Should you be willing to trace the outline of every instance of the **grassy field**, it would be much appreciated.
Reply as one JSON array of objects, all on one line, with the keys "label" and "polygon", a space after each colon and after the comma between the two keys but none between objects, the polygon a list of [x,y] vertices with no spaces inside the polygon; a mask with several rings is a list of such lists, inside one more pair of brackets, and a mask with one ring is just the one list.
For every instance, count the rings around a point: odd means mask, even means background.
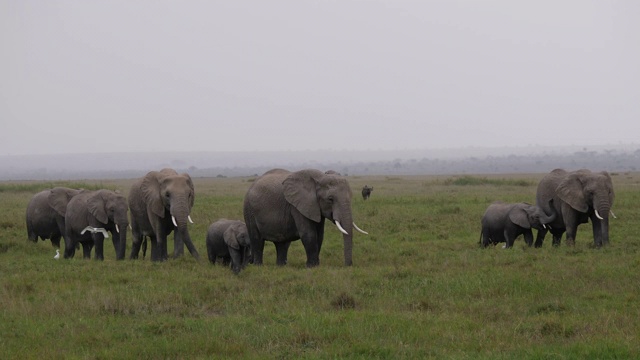
[{"label": "grassy field", "polygon": [[[590,224],[580,226],[575,247],[552,248],[549,235],[542,249],[527,248],[520,236],[513,249],[479,248],[480,219],[487,205],[494,200],[534,202],[536,184],[544,174],[484,176],[348,177],[354,193],[353,206],[355,222],[371,235],[354,234],[354,267],[343,267],[341,234],[328,223],[319,268],[306,269],[304,250],[299,241],[292,244],[287,267],[276,267],[274,246],[266,244],[264,267],[250,267],[236,276],[227,268],[196,262],[190,255],[156,265],[147,260],[116,262],[114,250],[105,243],[105,261],[55,260],[51,242],[28,243],[24,217],[27,202],[38,190],[63,183],[20,182],[0,183],[0,318],[0,358],[182,358],[267,358],[288,359],[311,358],[595,359],[640,358],[640,174],[613,174],[616,198],[613,210],[619,218],[611,220],[611,246],[594,250]],[[196,179],[196,199],[190,232],[202,257],[206,258],[205,233],[209,224],[219,218],[242,219],[242,198],[252,179],[246,178]],[[70,186],[101,187],[127,192],[132,180],[105,181],[74,183]],[[364,202],[358,192],[366,184],[375,187],[370,199]]]}]

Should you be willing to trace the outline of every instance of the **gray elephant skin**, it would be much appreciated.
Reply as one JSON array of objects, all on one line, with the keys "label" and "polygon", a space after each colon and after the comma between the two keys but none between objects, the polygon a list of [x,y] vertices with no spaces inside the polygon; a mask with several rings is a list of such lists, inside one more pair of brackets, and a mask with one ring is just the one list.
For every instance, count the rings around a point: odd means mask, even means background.
[{"label": "gray elephant skin", "polygon": [[233,272],[237,274],[249,263],[251,255],[249,234],[246,226],[244,222],[237,220],[220,219],[210,225],[207,232],[206,239],[206,243],[208,258],[211,263],[215,265],[217,257],[222,257],[224,266],[231,264],[231,268]]},{"label": "gray elephant skin", "polygon": [[[554,246],[560,245],[562,234],[566,232],[567,245],[574,246],[578,224],[587,223],[590,219],[592,223],[594,246],[600,247],[609,243],[609,215],[615,199],[612,180],[607,172],[595,172],[585,169],[569,172],[563,169],[555,169],[545,176],[538,185],[536,196],[536,202],[545,212],[549,212],[549,200],[554,199],[553,205],[558,215],[554,222],[550,223]],[[542,246],[547,231],[543,230],[538,232],[535,244],[536,248]]]},{"label": "gray elephant skin", "polygon": [[65,218],[66,208],[69,200],[83,190],[79,190],[63,187],[56,187],[56,188],[44,190],[34,195],[28,204],[26,214],[26,222],[28,239],[36,243],[39,238],[43,240],[50,239],[53,246],[56,248],[60,248],[60,239],[64,238],[65,226]]},{"label": "gray elephant skin", "polygon": [[368,187],[368,185],[365,185],[362,190],[361,195],[362,193],[363,200],[367,200],[370,196],[371,192],[373,191],[373,187]]},{"label": "gray elephant skin", "polygon": [[[123,195],[114,191],[103,189],[95,191],[84,191],[72,198],[68,203],[65,218],[65,234],[67,239],[64,257],[68,259],[75,256],[76,244],[82,243],[84,258],[90,258],[91,250],[95,245],[95,259],[104,261],[103,245],[106,233],[110,233],[115,251],[117,260],[125,259],[127,227],[129,226],[127,201]],[[94,230],[97,229],[104,229],[104,232]]]},{"label": "gray elephant skin", "polygon": [[319,265],[319,254],[323,243],[325,219],[335,223],[343,234],[344,250],[344,262],[346,266],[352,265],[353,229],[359,230],[353,222],[351,206],[352,192],[346,179],[336,174],[326,174],[316,169],[309,169],[293,172],[281,169],[273,169],[258,177],[249,188],[244,199],[244,217],[249,233],[254,265],[261,265],[263,261],[263,252],[265,239],[271,241],[276,245],[277,265],[285,265],[287,261],[287,252],[292,241],[301,239],[307,256],[306,267],[313,267]]},{"label": "gray elephant skin", "polygon": [[548,216],[540,207],[526,203],[514,203],[494,202],[488,206],[481,220],[482,227],[481,236],[481,243],[482,247],[486,247],[490,244],[494,245],[500,242],[505,242],[505,248],[511,248],[516,238],[523,234],[525,242],[528,246],[533,246],[533,239],[532,228],[540,230],[555,219],[557,215],[554,211]]},{"label": "gray elephant skin", "polygon": [[130,259],[138,258],[139,251],[145,237],[149,237],[151,244],[151,261],[163,261],[168,259],[167,244],[167,236],[174,231],[174,248],[173,257],[177,258],[184,254],[184,245],[186,245],[189,251],[195,259],[199,260],[199,254],[192,241],[188,229],[188,224],[191,220],[190,213],[195,201],[195,188],[191,177],[187,174],[178,174],[175,170],[166,168],[159,171],[152,171],[133,183],[129,195],[129,205],[131,213],[131,221],[133,241]]}]

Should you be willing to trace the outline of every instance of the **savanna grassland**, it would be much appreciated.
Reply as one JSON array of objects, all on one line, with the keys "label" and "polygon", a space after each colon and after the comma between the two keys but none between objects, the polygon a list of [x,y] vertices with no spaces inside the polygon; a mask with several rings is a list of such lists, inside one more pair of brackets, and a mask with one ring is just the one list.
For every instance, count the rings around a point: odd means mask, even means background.
[{"label": "savanna grassland", "polygon": [[[117,189],[127,194],[132,180],[73,183],[19,182],[0,184],[0,358],[185,358],[293,358],[441,358],[532,359],[639,358],[640,350],[640,175],[631,173],[612,174],[617,198],[613,207],[618,219],[611,219],[610,247],[593,249],[590,224],[580,225],[575,247],[551,247],[550,234],[541,249],[527,248],[520,236],[512,249],[479,249],[480,219],[487,205],[495,200],[534,202],[536,184],[543,174],[460,177],[439,176],[375,177],[348,177],[354,193],[353,210],[356,223],[371,235],[354,234],[354,267],[343,267],[342,236],[328,221],[319,267],[307,270],[301,242],[292,243],[287,267],[276,267],[274,245],[266,243],[264,267],[250,266],[237,276],[226,267],[207,264],[204,242],[207,225],[219,218],[242,219],[242,200],[252,178],[219,178],[195,179],[196,198],[190,232],[203,260],[200,264],[187,253],[183,258],[155,264],[147,260],[115,261],[115,253],[109,242],[105,242],[105,261],[53,260],[55,252],[49,241],[33,244],[26,239],[25,208],[33,193],[55,185]],[[364,202],[358,191],[366,184],[375,187],[370,199]]]}]

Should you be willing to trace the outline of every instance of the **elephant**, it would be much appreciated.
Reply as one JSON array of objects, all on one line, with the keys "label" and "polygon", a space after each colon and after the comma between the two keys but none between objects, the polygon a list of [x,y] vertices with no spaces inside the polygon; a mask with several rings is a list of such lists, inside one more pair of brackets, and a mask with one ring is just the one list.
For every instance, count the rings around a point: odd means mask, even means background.
[{"label": "elephant", "polygon": [[352,241],[353,229],[366,233],[357,227],[353,221],[351,206],[352,192],[346,178],[335,174],[326,174],[316,169],[308,169],[292,172],[282,169],[272,169],[256,179],[249,188],[244,198],[243,211],[245,222],[249,232],[254,265],[261,265],[263,261],[263,252],[265,239],[275,243],[278,265],[285,265],[287,261],[287,252],[292,241],[301,239],[307,256],[306,267],[319,266],[319,256],[324,236],[325,218],[334,223],[343,234],[344,250],[344,262],[346,266],[352,266]]},{"label": "elephant", "polygon": [[[28,204],[26,214],[26,222],[28,239],[37,243],[38,237],[43,240],[50,239],[52,244],[56,249],[60,249],[60,239],[64,238],[65,226],[65,215],[67,205],[71,198],[83,191],[64,187],[55,187],[55,188],[44,190],[34,195]],[[67,242],[65,237],[65,243]]]},{"label": "elephant", "polygon": [[174,258],[184,255],[184,248],[185,244],[193,257],[199,261],[199,254],[193,243],[189,234],[187,223],[192,222],[190,214],[195,198],[195,188],[191,178],[187,173],[179,174],[173,169],[166,168],[159,171],[151,171],[133,183],[129,193],[129,205],[131,213],[131,222],[133,241],[130,259],[137,259],[141,246],[148,236],[151,240],[151,261],[163,261],[168,259],[167,246],[167,237],[173,230],[174,234]]},{"label": "elephant", "polygon": [[524,234],[525,243],[529,246],[533,246],[533,241],[532,228],[540,230],[545,228],[547,224],[555,220],[557,214],[551,209],[551,215],[547,215],[540,207],[523,202],[519,203],[506,203],[497,201],[489,205],[482,218],[481,246],[486,247],[491,243],[495,245],[499,242],[505,242],[505,248],[511,248],[516,238],[522,234]]},{"label": "elephant", "polygon": [[[578,224],[587,223],[590,218],[592,224],[594,244],[598,248],[609,243],[609,214],[613,205],[615,196],[611,177],[606,171],[595,172],[585,169],[569,172],[563,169],[554,169],[539,182],[536,194],[536,202],[546,212],[550,211],[549,200],[554,199],[553,206],[558,215],[550,225],[553,238],[552,245],[559,247],[562,235],[566,230],[566,238],[568,246],[574,246]],[[536,247],[541,247],[547,231],[543,230],[538,232],[535,244]]]},{"label": "elephant", "polygon": [[249,234],[246,226],[244,222],[237,220],[220,219],[210,225],[207,232],[206,239],[207,252],[209,261],[215,265],[217,257],[222,257],[224,266],[231,264],[231,268],[234,273],[238,274],[250,261],[250,255],[251,257]]},{"label": "elephant", "polygon": [[85,191],[73,197],[68,203],[65,218],[65,235],[69,240],[66,244],[64,259],[74,258],[76,246],[80,242],[83,246],[84,259],[90,258],[92,248],[95,246],[95,259],[104,261],[103,246],[104,239],[111,233],[113,245],[116,253],[116,260],[125,259],[127,227],[129,226],[127,201],[123,195],[115,191],[103,189],[94,191]]},{"label": "elephant", "polygon": [[367,200],[370,196],[371,192],[373,191],[373,187],[368,187],[368,185],[365,185],[362,190],[362,194],[363,200]]}]

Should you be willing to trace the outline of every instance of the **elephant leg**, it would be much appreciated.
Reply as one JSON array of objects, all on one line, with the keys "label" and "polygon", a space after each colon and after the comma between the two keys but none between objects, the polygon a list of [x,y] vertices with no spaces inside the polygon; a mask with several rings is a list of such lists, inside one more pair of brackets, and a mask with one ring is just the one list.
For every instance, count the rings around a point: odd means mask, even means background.
[{"label": "elephant leg", "polygon": [[67,236],[65,239],[65,245],[64,258],[67,259],[73,258],[75,254],[76,246],[76,240],[74,236]]},{"label": "elephant leg", "polygon": [[[132,240],[132,246],[131,250],[130,259],[138,259],[140,248],[142,244],[143,240],[143,238],[141,234],[137,232],[133,232],[132,235],[133,239]],[[146,248],[146,242],[144,245],[145,245]]]},{"label": "elephant leg", "polygon": [[143,259],[147,258],[146,257],[147,248],[147,244],[148,242],[147,237],[143,237],[141,241],[142,243],[142,247]]},{"label": "elephant leg", "polygon": [[510,231],[506,229],[504,230],[505,248],[511,248],[513,244],[514,240],[513,238],[512,240],[512,235]]},{"label": "elephant leg", "polygon": [[533,230],[529,229],[528,230],[524,232],[524,239],[526,244],[530,247],[533,245],[533,236],[532,231]]},{"label": "elephant leg", "polygon": [[82,241],[83,257],[85,259],[90,259],[91,257],[91,252],[93,248],[94,244],[93,241],[84,241],[83,243]]},{"label": "elephant leg", "polygon": [[151,261],[157,262],[158,261],[162,261],[166,260],[163,256],[163,250],[165,247],[166,243],[166,239],[162,240],[157,236],[151,236],[150,242],[151,244]]},{"label": "elephant leg", "polygon": [[314,232],[307,232],[301,234],[301,239],[307,256],[307,260],[306,267],[312,267],[319,266],[319,247],[317,241],[317,234]]},{"label": "elephant leg", "polygon": [[318,253],[319,255],[322,245],[324,236],[325,222],[325,218],[322,218],[316,230],[317,235]]},{"label": "elephant leg", "polygon": [[206,247],[207,245],[207,253],[209,261],[211,264],[215,265],[216,261],[216,255],[215,253],[213,244],[207,242]]},{"label": "elephant leg", "polygon": [[51,239],[51,243],[53,247],[59,249],[60,247],[60,243],[61,235],[59,234],[54,234],[56,235],[52,235]]},{"label": "elephant leg", "polygon": [[94,241],[95,247],[95,259],[98,260],[104,260],[103,250],[104,242],[104,236],[101,234],[95,234],[92,236]]},{"label": "elephant leg", "polygon": [[488,227],[484,227],[482,228],[481,243],[481,247],[485,248],[489,245],[491,237],[490,232]]},{"label": "elephant leg", "polygon": [[539,229],[537,232],[536,240],[534,245],[537,249],[538,248],[542,247],[543,242],[548,230],[544,228],[543,229]]},{"label": "elephant leg", "polygon": [[291,242],[275,242],[274,244],[276,248],[277,258],[277,265],[282,266],[287,264],[288,250],[290,246]]}]

